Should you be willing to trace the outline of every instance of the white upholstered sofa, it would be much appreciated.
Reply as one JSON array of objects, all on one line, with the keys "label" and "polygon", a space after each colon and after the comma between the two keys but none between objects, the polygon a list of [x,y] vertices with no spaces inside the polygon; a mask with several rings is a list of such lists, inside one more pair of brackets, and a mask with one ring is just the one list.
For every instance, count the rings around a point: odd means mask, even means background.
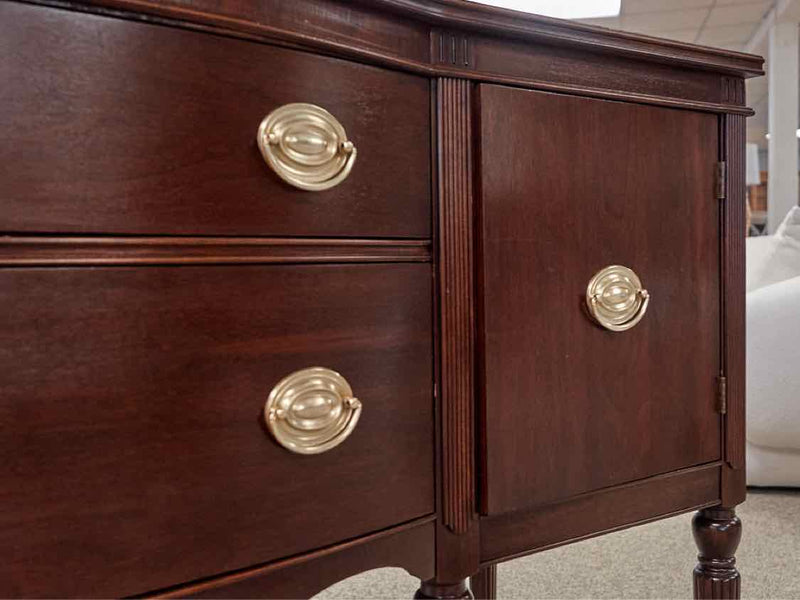
[{"label": "white upholstered sofa", "polygon": [[800,486],[800,208],[796,207],[788,215],[774,236],[747,238],[747,258],[747,484],[755,486]]}]

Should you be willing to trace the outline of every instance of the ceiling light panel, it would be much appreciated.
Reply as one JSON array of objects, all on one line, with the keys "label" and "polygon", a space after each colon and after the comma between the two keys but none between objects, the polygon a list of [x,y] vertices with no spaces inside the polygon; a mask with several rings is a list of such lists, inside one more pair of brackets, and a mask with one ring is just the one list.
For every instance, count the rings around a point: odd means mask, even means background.
[{"label": "ceiling light panel", "polygon": [[575,19],[619,16],[621,0],[471,0],[479,3],[513,10],[559,18]]}]

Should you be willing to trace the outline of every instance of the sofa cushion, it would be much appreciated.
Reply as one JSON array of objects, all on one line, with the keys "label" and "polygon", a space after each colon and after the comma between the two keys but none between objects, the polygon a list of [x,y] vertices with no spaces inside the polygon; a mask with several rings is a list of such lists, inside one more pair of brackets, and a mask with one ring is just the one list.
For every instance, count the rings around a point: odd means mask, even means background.
[{"label": "sofa cushion", "polygon": [[756,270],[752,277],[748,277],[748,292],[789,279],[800,275],[800,207],[795,206],[791,209],[778,229],[775,234],[772,248],[761,268]]},{"label": "sofa cushion", "polygon": [[747,486],[763,486],[800,487],[800,451],[762,447],[748,442],[746,448],[747,456],[746,460],[747,480]]},{"label": "sofa cushion", "polygon": [[746,268],[747,292],[757,289],[767,262],[767,260],[773,251],[775,243],[775,237],[771,235],[755,236],[746,238]]},{"label": "sofa cushion", "polygon": [[767,286],[747,294],[746,377],[747,426],[747,440],[762,447],[790,449],[800,451],[800,358],[800,319],[797,314],[800,307],[800,276]]}]

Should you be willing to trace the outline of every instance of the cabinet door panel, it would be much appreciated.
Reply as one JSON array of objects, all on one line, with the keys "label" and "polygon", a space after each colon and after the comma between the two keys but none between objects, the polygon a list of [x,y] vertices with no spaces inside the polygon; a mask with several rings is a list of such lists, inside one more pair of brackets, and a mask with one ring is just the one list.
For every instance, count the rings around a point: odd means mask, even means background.
[{"label": "cabinet door panel", "polygon": [[[525,508],[720,458],[720,423],[716,408],[716,377],[720,370],[719,203],[714,194],[714,172],[717,153],[717,117],[710,114],[550,94],[489,85],[480,87],[481,176],[480,229],[480,281],[481,374],[485,384],[482,427],[486,450],[483,468],[483,511],[492,514]],[[625,332],[610,332],[590,321],[585,306],[586,286],[594,274],[606,265],[622,264],[634,270],[652,297],[646,314],[639,324]]]}]

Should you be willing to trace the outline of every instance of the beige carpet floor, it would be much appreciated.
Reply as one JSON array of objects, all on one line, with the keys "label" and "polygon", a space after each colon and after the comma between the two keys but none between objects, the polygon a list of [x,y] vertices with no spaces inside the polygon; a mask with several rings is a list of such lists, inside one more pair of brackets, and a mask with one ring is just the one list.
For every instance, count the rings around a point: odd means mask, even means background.
[{"label": "beige carpet floor", "polygon": [[[577,543],[504,563],[498,567],[498,599],[667,599],[691,597],[691,571],[695,563],[696,553],[690,526],[691,515],[687,514]],[[746,503],[737,510],[743,522],[743,539],[736,557],[742,577],[742,598],[800,599],[800,491],[780,490],[751,490]],[[377,598],[412,598],[419,583],[401,569],[380,569],[350,578],[331,587],[316,596],[318,600]]]}]

